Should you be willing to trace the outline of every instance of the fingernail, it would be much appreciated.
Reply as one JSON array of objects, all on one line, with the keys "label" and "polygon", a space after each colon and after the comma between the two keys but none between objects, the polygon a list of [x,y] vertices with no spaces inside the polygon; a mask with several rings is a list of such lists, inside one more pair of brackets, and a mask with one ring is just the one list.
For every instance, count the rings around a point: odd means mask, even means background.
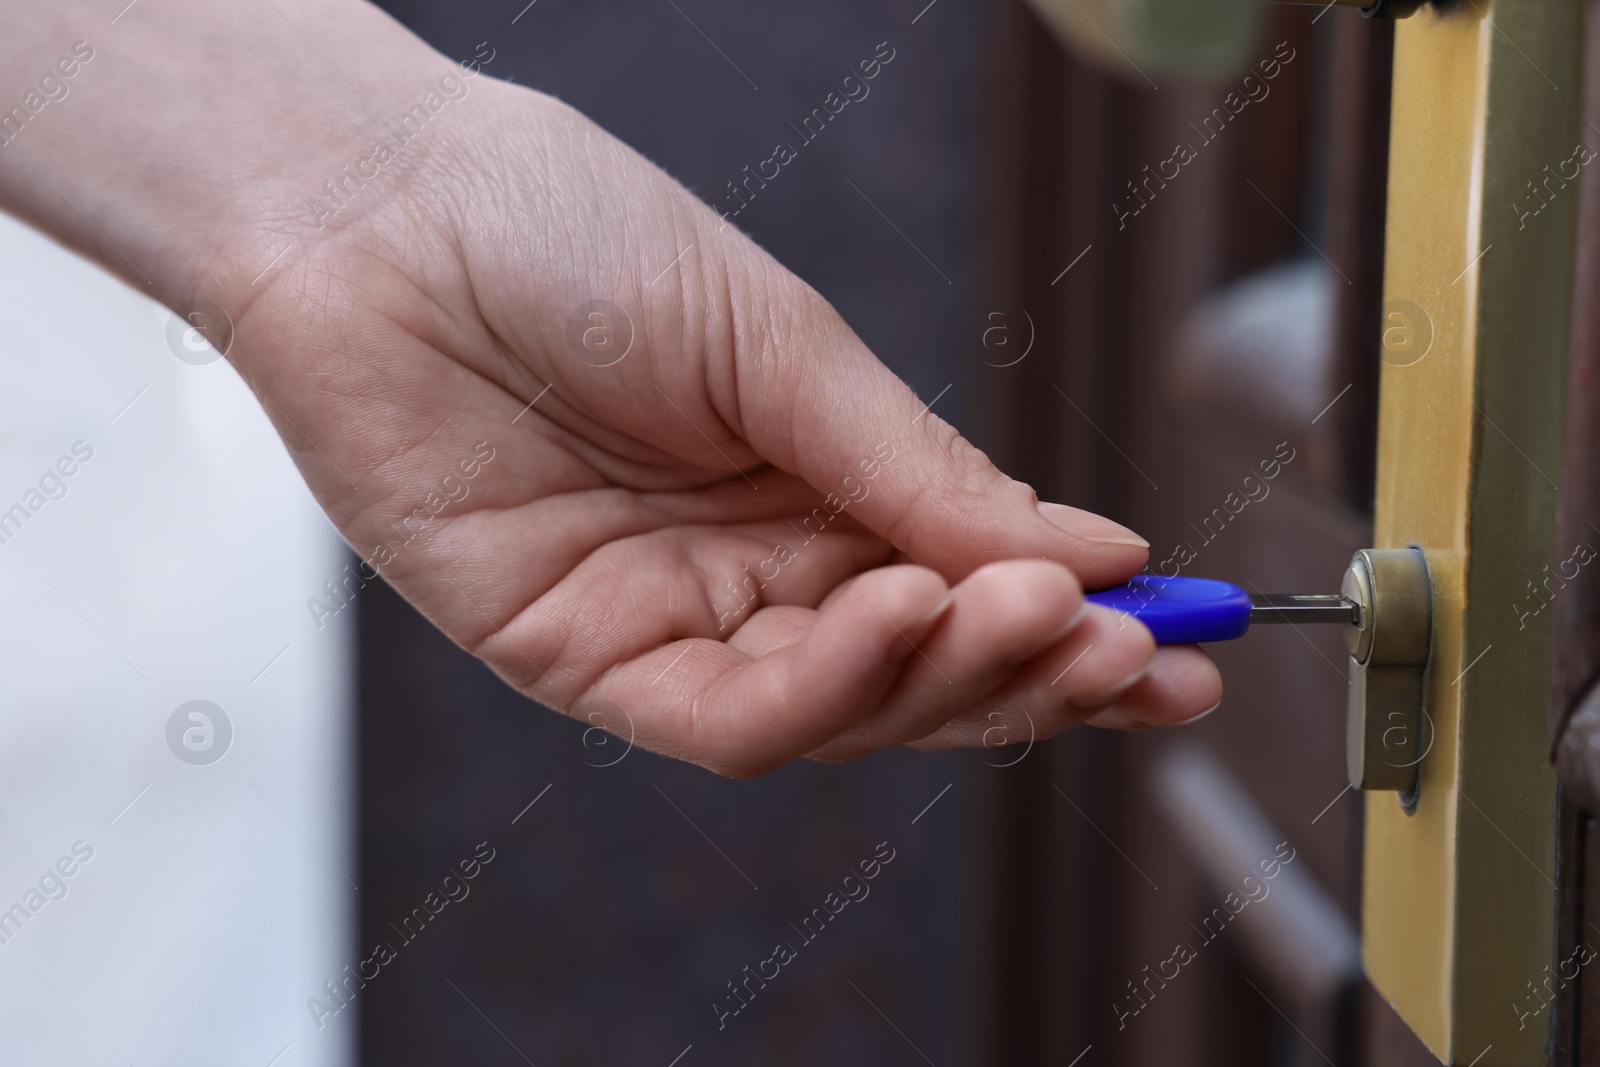
[{"label": "fingernail", "polygon": [[947,593],[937,605],[918,620],[911,628],[915,629],[922,629],[932,626],[950,607],[953,603],[953,593]]},{"label": "fingernail", "polygon": [[1096,513],[1062,504],[1040,501],[1037,505],[1039,513],[1049,522],[1070,535],[1091,542],[1126,545],[1148,549],[1149,543],[1131,530]]},{"label": "fingernail", "polygon": [[1208,709],[1177,725],[1188,726],[1196,723],[1210,715],[1220,707],[1222,702],[1220,701]]},{"label": "fingernail", "polygon": [[1113,706],[1105,709],[1088,719],[1087,723],[1096,727],[1136,732],[1149,729],[1151,724],[1136,718],[1120,707]]}]

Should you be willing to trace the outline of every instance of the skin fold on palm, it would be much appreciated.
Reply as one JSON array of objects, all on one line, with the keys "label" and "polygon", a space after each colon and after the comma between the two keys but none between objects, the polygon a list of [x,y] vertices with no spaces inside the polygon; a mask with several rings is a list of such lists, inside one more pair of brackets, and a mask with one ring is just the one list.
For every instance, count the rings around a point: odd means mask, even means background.
[{"label": "skin fold on palm", "polygon": [[[170,303],[199,290],[232,318],[231,360],[259,397],[322,506],[357,552],[443,631],[532,699],[734,777],[760,774],[798,757],[849,759],[886,746],[958,747],[1046,737],[1081,722],[1132,729],[1187,720],[1216,705],[1222,689],[1216,670],[1197,648],[1156,648],[1142,625],[1084,602],[1081,590],[1115,584],[1145,565],[1145,543],[1116,523],[1063,505],[1039,504],[1032,489],[1003,475],[876,359],[821,297],[661,171],[561,102],[478,74],[468,93],[335,217],[313,226],[281,193],[348,160],[346,143],[370,142],[370,113],[303,123],[300,143],[263,150],[227,207],[232,220],[210,254],[185,263],[177,237],[106,224],[142,261],[177,263],[156,281]],[[402,102],[454,67],[372,9],[327,5],[342,13],[318,33],[365,56]],[[50,193],[22,171],[11,208],[50,227]],[[236,63],[242,111],[281,75]],[[87,250],[99,245],[65,215],[56,229]],[[146,184],[165,197],[159,160]],[[305,24],[314,8],[296,3],[288,13]]]}]

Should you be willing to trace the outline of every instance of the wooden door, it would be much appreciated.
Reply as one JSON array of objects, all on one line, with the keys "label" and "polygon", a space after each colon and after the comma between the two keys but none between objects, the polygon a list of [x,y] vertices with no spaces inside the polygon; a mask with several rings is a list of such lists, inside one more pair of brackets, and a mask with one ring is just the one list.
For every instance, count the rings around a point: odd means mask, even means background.
[{"label": "wooden door", "polygon": [[[1600,714],[1600,568],[1584,566],[1569,574],[1557,563],[1558,595],[1550,601],[1552,648],[1548,733],[1563,791],[1558,849],[1560,914],[1552,971],[1538,981],[1538,991],[1551,1006],[1556,1021],[1553,1064],[1565,1067],[1600,1062],[1600,983],[1586,962],[1600,945],[1600,827],[1600,761],[1596,741]],[[1554,556],[1563,562],[1600,548],[1600,171],[1586,166],[1575,184],[1578,217],[1563,450]],[[1582,123],[1579,138],[1600,148],[1600,13],[1600,5],[1591,0],[1584,5]]]},{"label": "wooden door", "polygon": [[[1424,760],[1419,805],[1408,813],[1393,794],[1351,795],[1344,776],[1345,651],[1337,633],[1266,629],[1215,651],[1231,689],[1221,712],[1177,738],[1117,737],[1082,731],[992,789],[998,818],[996,1043],[1009,1062],[1160,1063],[1525,1063],[1543,1057],[1555,1010],[1520,1028],[1514,997],[1555,953],[1556,804],[1541,729],[1549,631],[1515,636],[1514,584],[1550,561],[1574,198],[1552,199],[1537,231],[1522,233],[1508,204],[1519,167],[1534,176],[1576,130],[1575,11],[1505,2],[1422,12],[1400,25],[1391,128],[1391,26],[1347,11],[1272,9],[1251,85],[1186,86],[1107,77],[1064,55],[1026,10],[1001,5],[996,188],[1000,189],[993,304],[1028,309],[1040,332],[1040,359],[991,374],[992,450],[1057,498],[1106,511],[1150,536],[1153,560],[1267,591],[1331,591],[1355,547],[1419,544],[1435,572],[1436,635],[1427,707],[1443,741]],[[1256,867],[1280,843],[1295,855],[1268,888]],[[1252,874],[1261,899],[1217,913]],[[1194,154],[1173,177],[1174,139]],[[1216,112],[1231,91],[1250,103]]]}]

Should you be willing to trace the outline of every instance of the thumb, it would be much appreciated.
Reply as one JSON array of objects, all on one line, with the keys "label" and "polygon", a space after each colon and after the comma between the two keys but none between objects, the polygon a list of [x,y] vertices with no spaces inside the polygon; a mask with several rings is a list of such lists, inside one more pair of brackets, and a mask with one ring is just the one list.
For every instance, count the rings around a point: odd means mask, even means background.
[{"label": "thumb", "polygon": [[844,509],[918,563],[930,567],[952,582],[993,561],[1016,558],[1042,558],[1066,564],[1089,590],[1112,585],[1140,570],[1147,558],[1148,543],[1129,529],[1096,514],[1060,504],[1039,502],[1032,488],[1001,473],[987,457],[938,416],[869,351],[820,295],[784,271],[786,284],[763,284],[764,315],[741,317],[740,330],[753,334],[739,343],[739,405],[745,440],[767,460],[798,475],[827,497],[830,509]]}]

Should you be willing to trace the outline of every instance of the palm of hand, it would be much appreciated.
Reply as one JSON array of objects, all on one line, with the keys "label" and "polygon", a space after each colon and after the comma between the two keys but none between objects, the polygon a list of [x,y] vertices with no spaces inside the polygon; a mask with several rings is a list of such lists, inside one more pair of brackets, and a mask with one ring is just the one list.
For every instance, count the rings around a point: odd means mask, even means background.
[{"label": "palm of hand", "polygon": [[1003,477],[874,359],[823,301],[658,171],[563,106],[503,85],[480,101],[447,159],[475,161],[470,171],[420,166],[408,192],[294,259],[251,296],[238,324],[236,361],[274,419],[322,505],[363,558],[449,635],[534,699],[633,735],[641,745],[734,775],[756,774],[802,754],[843,759],[889,744],[980,744],[1002,723],[1008,741],[1055,733],[1120,697],[1126,723],[1182,720],[1213,704],[1221,687],[1209,662],[1192,650],[1168,650],[1129,688],[1152,654],[1148,633],[1082,601],[1078,579],[1104,586],[1136,571],[1145,554],[1113,525],[1067,508],[1043,517],[1029,488]]}]

